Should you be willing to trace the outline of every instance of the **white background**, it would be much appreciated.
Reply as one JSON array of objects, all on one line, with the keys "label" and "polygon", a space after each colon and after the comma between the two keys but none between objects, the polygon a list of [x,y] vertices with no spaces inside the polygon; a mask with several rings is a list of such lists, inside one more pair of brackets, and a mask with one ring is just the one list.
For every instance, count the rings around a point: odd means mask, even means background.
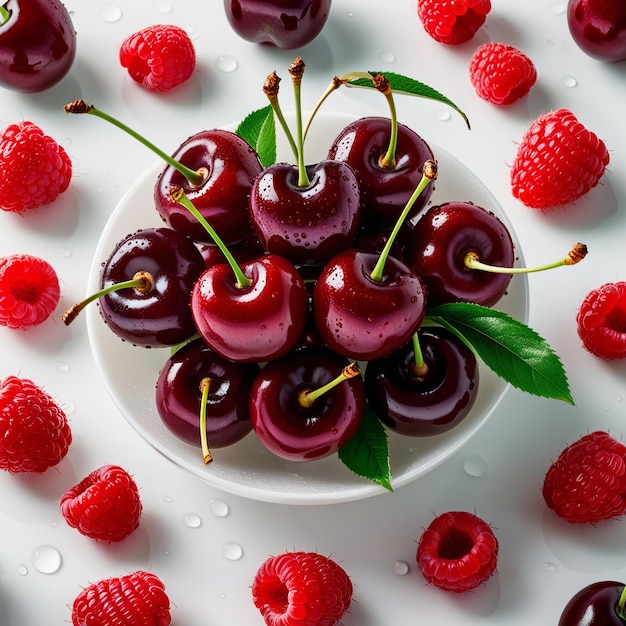
[{"label": "white background", "polygon": [[[427,476],[392,493],[351,503],[302,507],[263,503],[220,492],[178,468],[146,444],[127,423],[105,391],[91,354],[84,318],[67,328],[58,321],[63,309],[84,296],[94,248],[111,212],[133,181],[156,161],[144,147],[99,121],[64,116],[62,105],[80,97],[120,118],[170,152],[195,131],[239,122],[250,110],[266,104],[260,86],[273,69],[284,75],[295,52],[257,47],[238,38],[226,22],[221,3],[186,0],[67,1],[78,35],[78,54],[71,73],[47,93],[26,95],[0,89],[0,126],[29,118],[58,140],[70,154],[75,166],[71,189],[53,205],[24,216],[0,214],[0,254],[31,253],[47,259],[57,269],[64,291],[56,314],[40,327],[23,333],[0,328],[0,376],[21,375],[41,384],[66,407],[75,437],[69,455],[55,468],[39,476],[0,475],[0,625],[66,624],[73,599],[86,584],[141,568],[153,570],[166,583],[176,626],[263,624],[248,590],[257,568],[267,556],[291,549],[318,551],[339,560],[355,582],[354,603],[342,622],[347,626],[454,623],[460,626],[555,624],[565,603],[580,587],[600,579],[626,580],[625,519],[589,527],[569,526],[547,511],[540,494],[544,472],[565,445],[592,429],[607,429],[619,439],[624,432],[626,363],[605,363],[583,351],[575,331],[575,313],[586,292],[604,283],[626,279],[622,256],[625,229],[626,133],[622,110],[626,97],[626,64],[603,64],[584,55],[574,44],[567,29],[564,0],[494,1],[486,24],[470,43],[448,48],[427,37],[418,20],[414,1],[335,0],[327,26],[318,39],[300,51],[307,65],[304,97],[311,106],[334,75],[353,70],[389,70],[413,76],[446,94],[468,114],[473,128],[469,132],[459,117],[435,102],[397,97],[399,119],[464,162],[488,185],[513,223],[529,266],[561,257],[576,240],[587,243],[590,256],[577,267],[530,276],[530,323],[560,354],[569,376],[576,407],[510,390],[486,426],[466,446]],[[544,213],[525,208],[511,196],[508,173],[519,141],[532,119],[560,106],[570,109],[607,143],[612,161],[601,185],[574,205]],[[458,509],[474,511],[493,526],[501,546],[498,573],[477,591],[457,597],[426,586],[415,564],[416,541],[435,514]],[[66,525],[57,507],[60,496],[89,472],[106,462],[126,466],[140,486],[144,510],[140,529],[120,545],[97,544]],[[150,94],[132,82],[117,61],[118,46],[130,32],[164,21],[180,25],[190,32],[198,53],[198,68],[189,83],[167,95]],[[535,61],[539,80],[527,98],[501,110],[476,97],[466,69],[475,47],[489,40],[516,45]],[[381,114],[381,97],[356,90],[339,90],[329,108],[346,113]],[[32,552],[42,545],[54,546],[61,556],[61,567],[52,575],[37,571]],[[478,456],[486,462],[484,476],[470,476],[463,468]],[[241,559],[227,559],[229,541],[242,547]],[[405,576],[394,572],[397,562],[410,566]],[[214,514],[222,502],[229,508],[226,517]],[[190,515],[202,523],[194,529],[185,524]]]}]

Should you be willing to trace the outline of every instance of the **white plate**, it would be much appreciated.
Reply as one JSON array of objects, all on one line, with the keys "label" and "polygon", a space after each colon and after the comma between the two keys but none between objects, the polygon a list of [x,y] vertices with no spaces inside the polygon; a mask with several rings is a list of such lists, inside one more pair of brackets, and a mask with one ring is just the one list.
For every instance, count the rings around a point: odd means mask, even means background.
[{"label": "white plate", "polygon": [[[160,369],[169,355],[169,350],[137,348],[121,341],[105,325],[95,305],[86,310],[88,332],[96,364],[112,397],[126,419],[146,441],[173,462],[216,487],[233,494],[262,501],[289,504],[324,504],[362,499],[386,492],[383,488],[352,474],[335,456],[316,461],[302,463],[285,461],[266,451],[252,433],[233,446],[215,450],[213,463],[205,467],[199,449],[180,440],[163,425],[155,407],[155,385]],[[389,433],[392,486],[397,488],[427,473],[459,449],[494,413],[508,385],[480,363],[480,387],[477,400],[471,412],[462,423],[447,433],[427,438],[410,438]],[[111,216],[97,245],[89,279],[88,293],[98,289],[101,265],[119,240],[137,229],[163,225],[153,206],[153,188],[158,174],[164,167],[160,161],[142,176],[127,192]],[[446,151],[430,144],[440,167],[431,202],[437,204],[451,200],[471,201],[497,214],[511,231],[519,260],[523,263],[522,253],[511,224],[492,194],[472,172]],[[333,139],[355,117],[341,114],[319,112],[307,140],[306,160],[311,163],[324,157]],[[525,276],[514,276],[507,294],[497,307],[524,322],[528,322],[528,284]],[[278,158],[294,161],[278,127]]]}]

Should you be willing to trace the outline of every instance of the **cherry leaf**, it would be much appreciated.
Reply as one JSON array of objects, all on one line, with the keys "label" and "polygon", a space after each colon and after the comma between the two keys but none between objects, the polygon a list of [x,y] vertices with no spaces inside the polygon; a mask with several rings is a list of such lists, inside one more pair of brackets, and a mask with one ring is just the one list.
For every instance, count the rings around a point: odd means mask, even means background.
[{"label": "cherry leaf", "polygon": [[500,311],[471,303],[449,303],[430,308],[427,312],[428,319],[436,322],[448,328],[468,344],[488,367],[513,386],[525,392],[542,397],[561,400],[574,405],[568,382],[561,360],[546,341],[535,331],[523,323]]},{"label": "cherry leaf", "polygon": [[[448,98],[433,88],[417,80],[397,73],[391,72],[370,71],[369,73],[373,76],[380,74],[388,79],[392,92],[400,94],[416,96],[437,101],[449,106],[459,113],[470,130],[470,124],[467,115],[453,102]],[[370,88],[375,88],[371,80],[364,78],[356,78],[345,84],[348,86],[354,86]]]},{"label": "cherry leaf", "polygon": [[266,167],[275,163],[276,159],[276,134],[274,114],[272,108],[269,104],[268,106],[256,110],[247,115],[237,128],[235,132],[255,149],[263,166]]},{"label": "cherry leaf", "polygon": [[338,452],[338,457],[352,472],[361,477],[373,481],[392,492],[390,471],[389,452],[386,432],[382,424],[367,404],[359,428],[355,434]]}]

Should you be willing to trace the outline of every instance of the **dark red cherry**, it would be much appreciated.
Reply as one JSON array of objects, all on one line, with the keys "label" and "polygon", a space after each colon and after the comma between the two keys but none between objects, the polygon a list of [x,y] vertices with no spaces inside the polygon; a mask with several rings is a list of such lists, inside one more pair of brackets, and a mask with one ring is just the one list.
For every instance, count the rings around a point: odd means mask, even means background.
[{"label": "dark red cherry", "polygon": [[559,619],[558,626],[626,626],[626,618],[624,607],[626,596],[625,587],[623,583],[612,581],[600,581],[588,585],[575,594],[566,605]]},{"label": "dark red cherry", "polygon": [[[349,364],[345,359],[331,352],[326,348],[303,348],[267,365],[263,368],[253,384],[250,399],[250,417],[255,432],[263,444],[277,456],[294,461],[304,461],[322,458],[334,453],[352,437],[360,424],[365,404],[365,394],[363,380],[355,367],[345,370]],[[306,399],[308,394],[321,389],[330,383],[335,384],[310,402]]]},{"label": "dark red cherry", "polygon": [[515,256],[514,245],[508,229],[496,215],[471,202],[450,202],[428,208],[420,218],[406,240],[404,260],[422,280],[426,288],[428,305],[432,306],[446,302],[467,301],[492,307],[506,291],[511,279],[511,273],[502,274],[467,268],[465,262],[468,254],[489,265],[508,268],[514,266]]},{"label": "dark red cherry", "polygon": [[167,360],[158,377],[156,388],[156,404],[159,415],[167,427],[184,441],[197,446],[201,446],[200,415],[202,397],[201,383],[208,379],[209,388],[206,403],[206,434],[210,448],[221,448],[237,442],[252,430],[248,409],[249,395],[252,383],[260,368],[255,364],[236,363],[225,359],[210,349],[202,339],[195,339],[179,349]]},{"label": "dark red cherry", "polygon": [[39,92],[50,88],[62,80],[72,67],[76,53],[76,35],[70,15],[60,0],[5,0],[0,6],[0,86],[23,92]]},{"label": "dark red cherry", "polygon": [[224,7],[227,18],[234,31],[245,40],[255,43],[270,45],[285,49],[291,49],[301,47],[311,42],[320,33],[328,18],[332,0],[224,0]]},{"label": "dark red cherry", "polygon": [[[342,161],[348,163],[356,173],[361,191],[362,217],[364,225],[374,228],[380,226],[393,227],[410,197],[420,182],[425,162],[434,159],[433,153],[427,143],[410,128],[402,124],[398,124],[398,133],[395,157],[392,164],[384,164],[382,160],[388,152],[392,123],[390,119],[382,117],[365,117],[350,123],[334,141],[328,153],[328,158]],[[411,212],[404,221],[408,224],[428,202],[434,188],[434,183],[425,188],[414,204]]]},{"label": "dark red cherry", "polygon": [[383,358],[368,362],[365,374],[366,395],[370,406],[382,422],[392,430],[400,434],[412,436],[426,436],[439,434],[448,431],[461,422],[469,413],[477,396],[479,385],[479,370],[474,353],[454,334],[443,327],[421,328],[417,331],[419,346],[423,361],[417,368],[413,342],[409,342],[399,350]]},{"label": "dark red cherry", "polygon": [[[241,241],[228,247],[235,260],[239,263],[250,261],[255,259],[265,254],[265,251],[255,237],[251,236]],[[198,244],[198,247],[204,259],[207,268],[217,263],[224,263],[224,254],[216,244]]]}]

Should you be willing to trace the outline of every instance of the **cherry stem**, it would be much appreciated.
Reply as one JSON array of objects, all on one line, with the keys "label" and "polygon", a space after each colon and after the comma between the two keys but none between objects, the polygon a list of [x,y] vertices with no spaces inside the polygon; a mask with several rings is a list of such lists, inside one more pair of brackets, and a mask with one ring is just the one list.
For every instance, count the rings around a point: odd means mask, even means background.
[{"label": "cherry stem", "polygon": [[304,156],[304,141],[302,121],[301,86],[305,64],[299,56],[290,66],[288,70],[292,78],[294,92],[297,132],[296,140],[297,144],[298,187],[308,187],[310,182],[306,168]]},{"label": "cherry stem", "polygon": [[0,6],[0,26],[2,26],[8,22],[10,17],[11,17],[11,12],[7,10],[4,6]]},{"label": "cherry stem", "polygon": [[428,373],[428,367],[423,357],[423,353],[421,349],[418,333],[416,331],[413,335],[412,339],[414,355],[414,360],[411,367],[411,374],[415,380],[422,380]]},{"label": "cherry stem", "polygon": [[299,405],[303,408],[310,408],[323,395],[341,383],[354,377],[360,374],[360,368],[356,362],[353,362],[346,366],[339,375],[328,383],[314,390],[304,389],[300,391],[297,398]]},{"label": "cherry stem", "polygon": [[290,129],[284,117],[278,98],[279,87],[280,79],[275,72],[274,72],[267,77],[263,87],[264,92],[268,99],[273,110],[275,116],[278,120],[284,132],[296,160],[298,159],[298,149]]},{"label": "cherry stem", "polygon": [[171,185],[169,193],[171,198],[187,209],[202,225],[225,257],[235,276],[236,280],[236,286],[242,289],[246,289],[252,284],[252,280],[245,275],[233,256],[221,239],[215,230],[193,204],[180,186],[176,185]]},{"label": "cherry stem", "polygon": [[205,376],[200,383],[201,398],[200,413],[200,427],[201,445],[203,456],[203,460],[205,465],[212,462],[213,458],[208,445],[206,429],[207,407],[207,401],[211,383],[211,378]]},{"label": "cherry stem", "polygon": [[63,314],[62,319],[63,323],[67,326],[71,323],[86,306],[98,299],[110,293],[125,289],[133,288],[144,294],[150,292],[154,284],[154,280],[151,274],[146,271],[139,271],[134,274],[132,279],[111,285],[92,294],[82,301],[73,305]]},{"label": "cherry stem", "polygon": [[478,253],[473,250],[468,251],[464,258],[464,264],[467,269],[485,271],[493,273],[508,274],[524,274],[538,272],[553,269],[557,267],[575,265],[587,256],[587,246],[581,243],[576,243],[565,257],[555,262],[531,268],[523,267],[504,267],[492,266],[481,262]]},{"label": "cherry stem", "polygon": [[397,236],[415,202],[419,196],[429,183],[437,177],[437,166],[434,161],[428,160],[424,163],[422,177],[420,182],[407,202],[402,212],[397,220],[391,233],[381,253],[375,266],[370,275],[373,280],[382,281],[383,278],[384,268],[392,247]]},{"label": "cherry stem", "polygon": [[110,123],[133,137],[153,152],[182,175],[192,187],[199,187],[207,178],[209,174],[207,168],[203,167],[196,170],[189,168],[173,158],[128,126],[92,105],[86,103],[82,100],[76,100],[64,106],[65,113],[80,114],[88,114],[93,115]]},{"label": "cherry stem", "polygon": [[615,611],[619,618],[622,620],[626,619],[626,612],[625,608],[626,604],[626,584],[623,589],[617,604],[615,608]]},{"label": "cherry stem", "polygon": [[397,113],[393,96],[389,80],[382,75],[379,74],[373,77],[374,84],[377,90],[383,94],[386,98],[389,106],[391,126],[390,133],[390,138],[387,152],[380,158],[379,163],[383,169],[392,170],[396,168],[397,141],[398,137],[398,126]]}]

